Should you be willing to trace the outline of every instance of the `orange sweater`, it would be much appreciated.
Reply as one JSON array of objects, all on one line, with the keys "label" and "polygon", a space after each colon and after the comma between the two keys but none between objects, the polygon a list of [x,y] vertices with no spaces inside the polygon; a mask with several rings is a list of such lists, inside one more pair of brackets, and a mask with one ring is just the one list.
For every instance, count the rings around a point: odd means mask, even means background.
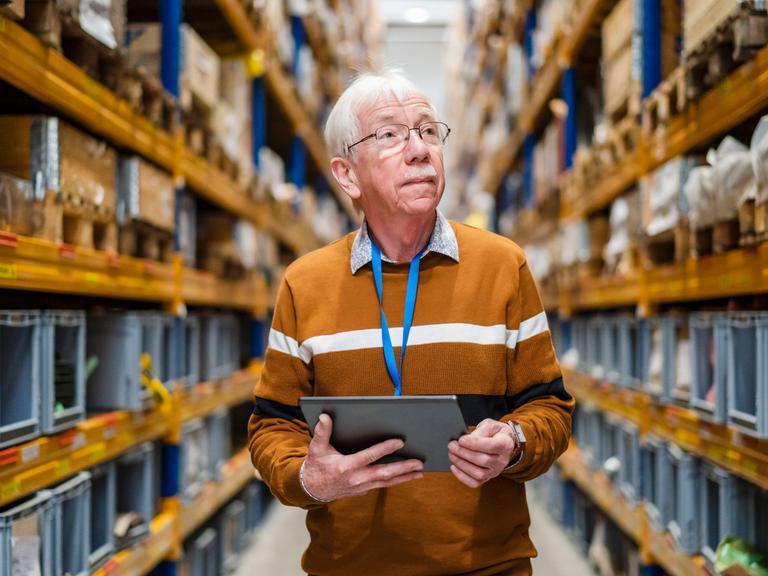
[{"label": "orange sweater", "polygon": [[[350,256],[355,235],[349,235],[296,261],[289,267],[279,291],[263,373],[255,391],[255,408],[249,424],[249,443],[253,463],[271,490],[282,503],[306,508],[311,542],[301,564],[308,573],[323,576],[386,575],[419,576],[527,574],[527,560],[537,553],[528,535],[530,522],[523,483],[544,473],[568,445],[574,401],[564,388],[538,292],[521,249],[508,239],[452,222],[460,254],[459,262],[437,252],[427,252],[422,261],[416,308],[403,370],[403,394],[458,394],[467,425],[474,426],[484,418],[519,421],[529,441],[519,464],[477,489],[469,489],[448,473],[427,473],[421,480],[326,504],[317,503],[304,492],[299,481],[299,468],[311,439],[297,400],[304,395],[391,395],[393,391],[381,348],[379,308],[370,263],[351,273]],[[401,326],[409,265],[384,263],[384,308],[391,327]],[[401,338],[392,330],[397,359]]]}]

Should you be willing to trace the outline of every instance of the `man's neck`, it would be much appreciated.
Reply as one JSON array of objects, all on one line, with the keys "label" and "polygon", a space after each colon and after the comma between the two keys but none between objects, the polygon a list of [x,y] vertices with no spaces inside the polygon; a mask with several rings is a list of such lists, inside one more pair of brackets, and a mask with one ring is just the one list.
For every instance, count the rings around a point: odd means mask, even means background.
[{"label": "man's neck", "polygon": [[429,215],[416,217],[411,216],[400,219],[391,219],[384,223],[367,221],[368,230],[369,234],[386,257],[393,262],[410,262],[421,250],[427,244],[436,224],[436,210]]}]

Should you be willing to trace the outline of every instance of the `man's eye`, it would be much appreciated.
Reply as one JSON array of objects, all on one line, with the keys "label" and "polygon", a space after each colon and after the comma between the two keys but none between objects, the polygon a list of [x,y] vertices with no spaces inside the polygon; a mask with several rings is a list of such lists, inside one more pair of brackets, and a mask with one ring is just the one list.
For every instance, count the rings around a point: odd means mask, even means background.
[{"label": "man's eye", "polygon": [[381,132],[380,134],[380,138],[387,139],[391,139],[396,137],[397,135],[395,131],[391,130],[386,130]]},{"label": "man's eye", "polygon": [[432,136],[436,135],[436,130],[434,126],[425,126],[421,128],[421,132],[423,135]]}]

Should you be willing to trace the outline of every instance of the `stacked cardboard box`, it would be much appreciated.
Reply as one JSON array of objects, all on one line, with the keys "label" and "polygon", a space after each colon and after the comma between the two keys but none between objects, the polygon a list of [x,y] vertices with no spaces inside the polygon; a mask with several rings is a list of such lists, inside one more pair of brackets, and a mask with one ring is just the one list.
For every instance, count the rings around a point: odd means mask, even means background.
[{"label": "stacked cardboard box", "polygon": [[683,24],[684,38],[684,49],[686,54],[691,53],[723,23],[733,14],[735,13],[742,2],[738,0],[686,0],[684,4]]}]

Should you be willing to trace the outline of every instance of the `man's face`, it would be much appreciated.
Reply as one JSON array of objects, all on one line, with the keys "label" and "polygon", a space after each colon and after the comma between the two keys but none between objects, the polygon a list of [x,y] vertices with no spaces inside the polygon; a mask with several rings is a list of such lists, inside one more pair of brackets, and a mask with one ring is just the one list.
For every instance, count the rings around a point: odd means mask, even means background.
[{"label": "man's face", "polygon": [[[360,203],[365,213],[370,216],[373,212],[383,216],[394,214],[405,214],[414,215],[431,213],[437,207],[445,186],[442,146],[426,144],[420,137],[417,131],[412,131],[403,149],[386,149],[379,146],[375,138],[369,139],[355,147],[354,171],[357,175],[361,194]],[[400,101],[393,96],[361,111],[357,119],[363,137],[386,125],[403,124],[412,128],[429,121],[435,121],[425,96],[415,95]]]}]

